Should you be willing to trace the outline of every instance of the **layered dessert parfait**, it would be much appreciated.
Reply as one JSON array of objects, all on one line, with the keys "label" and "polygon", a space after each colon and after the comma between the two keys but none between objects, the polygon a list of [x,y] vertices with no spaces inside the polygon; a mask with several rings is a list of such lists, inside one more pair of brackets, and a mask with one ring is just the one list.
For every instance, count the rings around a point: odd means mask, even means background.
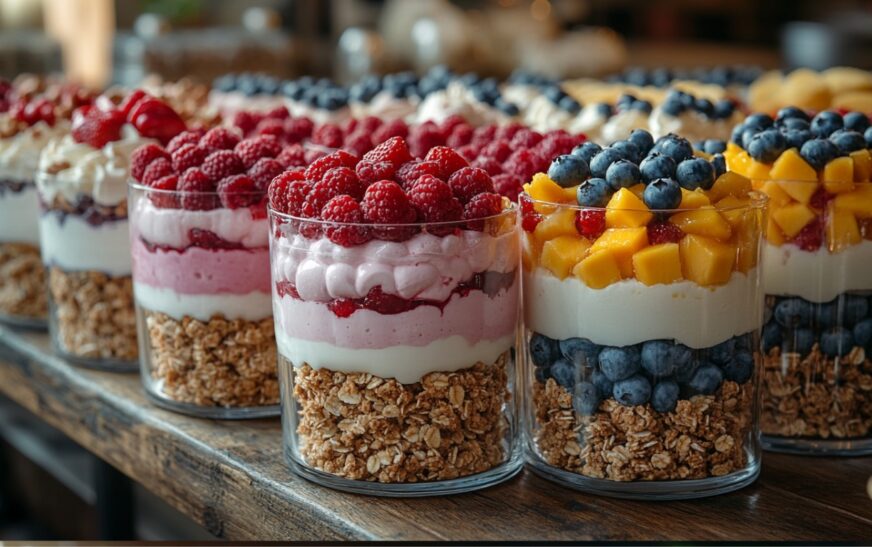
[{"label": "layered dessert parfait", "polygon": [[[470,165],[450,147],[435,147],[424,158],[438,169],[432,174],[408,175],[417,166],[404,140],[396,136],[359,158],[340,150],[312,163],[304,172],[292,171],[275,178],[270,188],[273,303],[283,397],[285,448],[292,467],[307,478],[340,489],[383,495],[426,495],[482,488],[515,474],[520,464],[514,441],[516,415],[511,394],[520,288],[516,215],[508,200],[495,193],[490,175]],[[381,174],[373,181],[364,174],[377,166]]]},{"label": "layered dessert parfait", "polygon": [[461,77],[448,75],[444,88],[433,90],[425,95],[418,106],[415,119],[419,123],[430,121],[439,123],[451,116],[462,116],[475,126],[493,124],[497,126],[519,121],[520,108],[502,96],[499,82],[492,78],[481,79],[476,74],[468,74]]},{"label": "layered dessert parfait", "polygon": [[[127,178],[139,167],[131,164],[131,154],[139,146],[152,142],[166,142],[185,129],[185,122],[167,105],[142,92],[134,92],[117,105],[104,97],[74,112],[70,133],[49,142],[41,154],[36,180],[42,210],[39,221],[42,260],[48,271],[50,318],[49,325],[54,345],[60,354],[79,364],[115,370],[135,368],[137,354],[128,229]],[[156,177],[159,173],[156,167],[148,177]]]},{"label": "layered dessert parfait", "polygon": [[763,348],[765,352],[761,424],[765,446],[782,451],[853,454],[872,453],[872,314],[869,297],[872,293],[872,131],[864,113],[823,111],[812,117],[799,108],[780,109],[775,119],[761,113],[750,116],[737,130],[724,156],[732,169],[746,173],[770,200],[770,214],[763,247],[764,287],[767,297],[768,321],[763,331]]},{"label": "layered dessert parfait", "polygon": [[133,284],[139,327],[140,359],[145,391],[159,404],[180,412],[211,418],[247,418],[278,414],[279,392],[270,284],[266,195],[270,181],[287,169],[276,160],[284,148],[276,137],[265,135],[241,140],[237,132],[217,127],[202,135],[183,131],[165,147],[152,143],[135,150],[132,160],[135,169],[130,194],[130,235],[133,263]]},{"label": "layered dessert parfait", "polygon": [[671,133],[680,134],[692,142],[709,139],[728,140],[735,125],[741,122],[744,117],[734,102],[728,99],[723,99],[713,102],[705,98],[698,98],[688,93],[678,90],[673,90],[667,95],[665,100],[652,111],[649,122],[650,131],[655,138]]},{"label": "layered dessert parfait", "polygon": [[762,319],[758,256],[765,198],[752,193],[749,179],[720,169],[706,158],[694,156],[689,141],[671,134],[655,141],[648,132],[637,130],[626,140],[604,149],[593,143],[583,144],[570,155],[557,157],[546,173],[535,175],[520,198],[523,233],[524,305],[528,365],[524,373],[530,458],[537,472],[578,489],[610,495],[673,498],[709,495],[738,488],[753,481],[759,471],[759,443],[756,430],[757,346]]}]

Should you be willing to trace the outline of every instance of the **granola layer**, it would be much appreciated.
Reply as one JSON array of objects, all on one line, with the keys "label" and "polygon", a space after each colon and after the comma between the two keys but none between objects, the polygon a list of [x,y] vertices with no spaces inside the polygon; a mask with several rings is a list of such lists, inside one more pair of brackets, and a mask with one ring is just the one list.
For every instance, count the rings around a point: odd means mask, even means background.
[{"label": "granola layer", "polygon": [[241,408],[274,405],[280,403],[273,318],[269,317],[258,321],[213,317],[207,323],[185,315],[179,320],[162,313],[145,310],[145,320],[147,328],[151,374],[161,395],[174,401],[208,407],[232,407]]},{"label": "granola layer", "polygon": [[49,267],[49,289],[52,302],[57,341],[63,351],[74,356],[84,358],[135,361],[138,354],[136,338],[136,324],[133,297],[132,280],[130,276],[113,277],[97,271],[68,272],[56,267]]},{"label": "granola layer", "polygon": [[868,437],[872,432],[872,362],[862,347],[854,347],[846,356],[839,358],[829,357],[821,352],[819,344],[815,344],[810,352],[804,356],[797,353],[782,353],[781,347],[773,347],[764,359],[764,372],[762,388],[763,398],[761,421],[761,429],[764,434],[785,437],[802,437],[822,439],[842,439]]},{"label": "granola layer", "polygon": [[[450,373],[435,372],[425,375],[419,383],[405,384],[364,373],[345,373],[322,369],[316,370],[305,364],[293,368],[293,394],[298,407],[297,428],[299,452],[309,465],[319,470],[349,479],[393,483],[407,483],[453,479],[490,470],[507,460],[505,438],[508,426],[503,407],[510,398],[508,384],[509,352],[505,352],[494,364],[477,363],[472,367]],[[281,367],[294,366],[282,358]]]},{"label": "granola layer", "polygon": [[33,245],[22,243],[0,243],[0,314],[12,316],[40,319],[44,319],[47,314],[47,297],[45,287],[45,272],[42,262],[39,248]]},{"label": "granola layer", "polygon": [[621,481],[695,479],[726,475],[747,466],[746,442],[752,427],[753,383],[740,384],[726,380],[714,395],[700,395],[678,401],[674,411],[663,413],[656,412],[650,405],[622,406],[614,399],[604,400],[592,416],[582,416],[573,410],[571,394],[551,378],[546,383],[534,382],[533,401],[537,423],[535,438],[539,453],[550,465],[588,477]]}]

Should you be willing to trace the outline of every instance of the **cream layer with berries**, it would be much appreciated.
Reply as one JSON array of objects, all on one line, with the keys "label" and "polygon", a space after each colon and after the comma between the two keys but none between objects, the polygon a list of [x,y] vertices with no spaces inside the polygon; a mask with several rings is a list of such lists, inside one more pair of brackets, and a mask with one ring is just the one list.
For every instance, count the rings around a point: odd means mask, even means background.
[{"label": "cream layer with berries", "polygon": [[420,123],[430,121],[441,123],[451,116],[461,116],[470,124],[476,126],[491,124],[500,125],[510,123],[514,119],[494,107],[476,99],[471,90],[461,82],[455,81],[448,84],[446,89],[431,93],[418,105],[417,114],[414,121]]},{"label": "cream layer with berries", "polygon": [[855,245],[848,246],[836,253],[830,252],[825,246],[814,252],[805,251],[793,245],[777,246],[767,242],[763,246],[763,287],[766,294],[779,295],[794,295],[813,302],[830,302],[843,292],[872,290],[872,241],[864,240]]},{"label": "cream layer with berries", "polygon": [[676,116],[665,112],[662,105],[658,105],[651,113],[649,120],[649,128],[655,139],[671,133],[680,135],[692,142],[713,139],[729,141],[733,127],[742,121],[743,116],[741,112],[736,109],[728,119],[712,119],[696,111],[687,110]]}]

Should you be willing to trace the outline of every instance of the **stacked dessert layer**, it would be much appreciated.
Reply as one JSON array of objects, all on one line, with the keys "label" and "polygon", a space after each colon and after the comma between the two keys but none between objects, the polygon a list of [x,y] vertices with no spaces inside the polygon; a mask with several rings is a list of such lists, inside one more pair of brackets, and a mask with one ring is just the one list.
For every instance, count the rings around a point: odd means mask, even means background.
[{"label": "stacked dessert layer", "polygon": [[646,131],[635,130],[628,139],[604,148],[589,142],[554,160],[547,174],[536,174],[520,199],[524,232],[524,307],[530,364],[532,435],[538,456],[550,465],[589,477],[623,481],[702,478],[738,472],[750,465],[756,336],[762,322],[757,262],[763,202],[752,197],[750,180],[724,171],[723,156],[694,155],[689,141],[671,134],[655,141]]},{"label": "stacked dessert layer", "polygon": [[505,410],[519,304],[518,245],[514,213],[494,191],[493,181],[486,171],[472,167],[450,147],[435,147],[422,159],[414,160],[404,139],[395,136],[361,157],[340,150],[314,162],[303,172],[292,171],[275,179],[269,191],[273,215],[272,259],[276,328],[283,378],[298,410],[292,418],[298,456],[306,465],[350,479],[389,482],[413,482],[451,479],[492,469],[509,458]]}]

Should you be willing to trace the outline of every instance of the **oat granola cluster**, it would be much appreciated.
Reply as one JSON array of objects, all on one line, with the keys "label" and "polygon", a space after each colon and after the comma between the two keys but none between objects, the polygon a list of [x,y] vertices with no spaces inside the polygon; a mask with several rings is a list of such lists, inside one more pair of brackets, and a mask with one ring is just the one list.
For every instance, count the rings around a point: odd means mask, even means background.
[{"label": "oat granola cluster", "polygon": [[[510,396],[508,389],[509,352],[505,352],[493,365],[479,363],[466,369],[450,373],[435,372],[426,375],[419,383],[404,385],[393,379],[385,379],[366,373],[345,373],[313,369],[307,364],[294,368],[294,396],[298,406],[297,427],[300,455],[314,468],[349,479],[396,483],[405,483],[452,479],[486,471],[503,463],[507,457],[505,438],[508,426],[503,409]],[[281,367],[293,366],[282,358]]]},{"label": "oat granola cluster", "polygon": [[803,356],[797,353],[782,353],[781,348],[775,347],[764,357],[763,398],[761,421],[761,429],[764,434],[786,437],[807,437],[825,439],[843,439],[867,437],[872,433],[872,362],[862,347],[855,347],[844,357],[838,359],[825,355],[816,343],[811,352]]},{"label": "oat granola cluster", "polygon": [[52,266],[49,270],[49,290],[52,304],[54,308],[58,342],[63,351],[77,357],[135,361],[137,357],[136,324],[133,300],[132,280],[130,276],[113,277],[103,273],[91,271],[79,272],[68,272]]},{"label": "oat granola cluster", "polygon": [[47,299],[45,289],[45,274],[39,248],[30,244],[18,243],[1,243],[0,248],[0,314],[12,316],[45,319],[47,312]]},{"label": "oat granola cluster", "polygon": [[753,383],[738,384],[727,380],[714,395],[699,395],[679,401],[674,411],[658,413],[649,405],[623,406],[613,399],[604,400],[592,416],[582,416],[573,410],[572,395],[551,378],[544,385],[536,382],[533,389],[533,401],[537,425],[535,439],[539,452],[549,464],[571,472],[591,477],[618,481],[696,479],[728,474],[746,467],[746,440],[752,428]]},{"label": "oat granola cluster", "polygon": [[161,382],[159,389],[164,396],[175,401],[210,407],[253,407],[279,404],[279,385],[277,376],[274,325],[271,317],[259,321],[233,320],[216,317],[204,322],[187,316],[178,320],[162,313],[145,311],[145,318],[148,335],[152,378]]}]

